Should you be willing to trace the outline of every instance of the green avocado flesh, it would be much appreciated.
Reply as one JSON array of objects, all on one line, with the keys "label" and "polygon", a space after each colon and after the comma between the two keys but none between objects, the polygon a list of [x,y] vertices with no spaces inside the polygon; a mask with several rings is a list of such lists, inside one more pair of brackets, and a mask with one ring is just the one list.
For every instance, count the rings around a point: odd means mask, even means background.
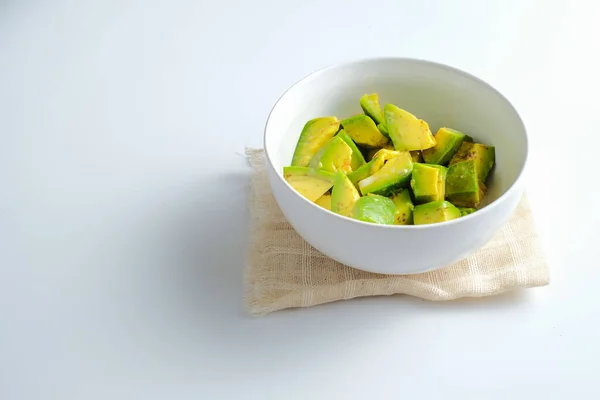
[{"label": "green avocado flesh", "polygon": [[339,136],[335,136],[327,142],[327,144],[317,151],[310,161],[309,166],[315,169],[320,169],[331,172],[336,172],[339,170],[346,172],[346,173],[352,170],[351,166],[352,156],[352,148],[343,140]]},{"label": "green avocado flesh", "polygon": [[366,162],[362,153],[357,146],[348,133],[342,130],[336,135],[339,137],[350,147],[352,151],[351,164],[351,168],[353,171],[357,169],[361,166],[366,163]]},{"label": "green avocado flesh", "polygon": [[391,104],[386,104],[384,108],[384,112],[386,127],[396,150],[401,151],[407,150],[411,151],[428,149],[434,146],[436,142],[431,132],[427,123],[407,111],[403,110],[396,106]]},{"label": "green avocado flesh", "polygon": [[478,207],[487,189],[485,185],[477,176],[476,164],[474,160],[469,160],[450,165],[446,176],[445,195],[446,199],[458,206],[476,208]]},{"label": "green avocado flesh", "polygon": [[331,196],[331,211],[346,216],[351,217],[353,213],[354,205],[360,197],[360,194],[354,185],[343,172],[339,171],[335,177],[335,181],[333,185]]},{"label": "green avocado flesh", "polygon": [[309,162],[316,152],[336,134],[339,129],[340,121],[334,116],[316,118],[311,120],[306,123],[302,131],[294,152],[291,165],[294,166],[308,166]]},{"label": "green avocado flesh", "polygon": [[421,204],[431,202],[444,200],[445,196],[445,182],[447,173],[447,169],[443,166],[430,164],[414,163],[412,177],[410,183],[414,196],[416,204]]},{"label": "green avocado flesh", "polygon": [[495,167],[495,146],[474,142],[472,137],[449,127],[440,127],[434,136],[427,122],[393,104],[381,103],[377,92],[361,96],[357,104],[364,113],[340,119],[336,116],[318,117],[306,123],[296,144],[290,166],[283,167],[283,177],[295,191],[322,208],[344,216],[369,223],[393,225],[416,225],[440,223],[472,214],[487,203],[483,201],[487,191],[486,184]]},{"label": "green avocado flesh", "polygon": [[376,172],[370,176],[358,182],[358,187],[363,195],[371,193],[387,196],[408,185],[413,168],[412,158],[409,152],[404,151],[390,159]]},{"label": "green avocado flesh", "polygon": [[481,182],[485,183],[490,172],[495,162],[495,148],[492,146],[487,146],[482,144],[470,142],[463,142],[455,155],[450,161],[450,166],[467,161],[472,161],[475,163],[477,176]]},{"label": "green avocado flesh", "polygon": [[438,131],[435,136],[436,143],[434,147],[422,151],[423,157],[426,163],[432,164],[447,165],[458,150],[465,139],[466,135],[458,131],[446,127],[442,127]]},{"label": "green avocado flesh", "polygon": [[335,174],[321,170],[316,170],[305,167],[289,166],[284,168],[284,177],[291,186],[302,195],[311,201],[315,201],[328,191],[334,185]]},{"label": "green avocado flesh", "polygon": [[413,214],[414,206],[408,189],[404,189],[391,196],[391,198],[395,206],[394,223],[400,225],[409,225],[413,224]]},{"label": "green avocado flesh", "polygon": [[361,114],[342,120],[341,123],[344,129],[350,136],[357,145],[369,148],[383,147],[389,140],[384,136],[381,133],[377,128],[373,120],[368,115]]},{"label": "green avocado flesh", "polygon": [[448,201],[436,201],[415,206],[413,213],[414,223],[416,225],[430,224],[452,220],[461,217],[460,210]]},{"label": "green avocado flesh", "polygon": [[394,216],[396,209],[392,200],[387,197],[376,195],[362,196],[355,204],[353,217],[358,220],[380,224],[394,224]]},{"label": "green avocado flesh", "polygon": [[377,92],[372,94],[366,94],[361,97],[360,101],[360,105],[366,115],[368,115],[376,124],[380,124],[385,123],[383,112],[379,103],[379,98]]}]

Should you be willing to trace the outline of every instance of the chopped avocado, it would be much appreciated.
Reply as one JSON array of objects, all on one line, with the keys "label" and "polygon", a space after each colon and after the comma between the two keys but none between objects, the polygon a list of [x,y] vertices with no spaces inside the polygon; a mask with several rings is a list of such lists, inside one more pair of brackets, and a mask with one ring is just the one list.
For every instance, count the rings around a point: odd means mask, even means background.
[{"label": "chopped avocado", "polygon": [[335,182],[333,186],[331,197],[331,211],[348,217],[352,217],[354,205],[360,197],[360,194],[354,185],[342,171],[338,171],[335,177]]},{"label": "chopped avocado", "polygon": [[393,201],[386,197],[377,195],[370,195],[362,197],[355,202],[353,217],[358,220],[380,224],[394,224],[394,216],[396,209]]},{"label": "chopped avocado", "polygon": [[489,172],[493,166],[495,161],[495,148],[492,146],[487,146],[482,144],[469,142],[463,142],[458,151],[450,161],[450,166],[459,163],[472,160],[474,161],[476,166],[477,176],[482,182],[486,182]]},{"label": "chopped avocado", "polygon": [[366,115],[367,115],[377,124],[384,123],[384,116],[381,108],[379,102],[378,96],[377,92],[372,94],[366,94],[361,97],[360,102],[361,107]]},{"label": "chopped avocado", "polygon": [[435,136],[436,143],[434,147],[424,150],[423,151],[423,157],[426,162],[430,164],[447,165],[458,150],[465,139],[466,135],[458,131],[446,127],[442,127],[438,131]]},{"label": "chopped avocado", "polygon": [[328,141],[327,144],[314,155],[309,164],[310,168],[320,169],[331,172],[335,172],[339,170],[347,173],[351,171],[352,150],[341,137],[335,136]]},{"label": "chopped avocado", "polygon": [[386,196],[408,185],[413,168],[413,163],[409,151],[403,151],[387,161],[379,170],[370,176],[358,182],[359,189],[363,195],[370,193]]},{"label": "chopped avocado", "polygon": [[361,114],[342,120],[341,123],[345,131],[349,134],[356,144],[368,148],[375,148],[384,146],[388,141],[388,139],[380,133],[372,119],[368,115]]},{"label": "chopped avocado", "polygon": [[461,217],[460,210],[451,203],[447,201],[436,201],[415,206],[413,213],[414,223],[416,225],[429,224],[447,221]]},{"label": "chopped avocado", "polygon": [[315,201],[328,191],[333,186],[335,178],[335,174],[325,171],[312,169],[307,167],[289,166],[284,168],[284,177],[289,184],[304,197],[311,201]]},{"label": "chopped avocado", "polygon": [[331,210],[331,194],[327,193],[316,200],[315,201],[316,204],[328,210]]},{"label": "chopped avocado", "polygon": [[444,200],[445,192],[445,183],[447,171],[446,167],[430,164],[414,163],[410,185],[413,191],[416,204],[421,204],[431,202]]},{"label": "chopped avocado", "polygon": [[348,174],[348,176],[352,183],[356,184],[360,181],[370,176],[382,168],[385,163],[390,159],[398,155],[399,153],[393,150],[383,148],[378,150],[370,161],[362,166],[358,169]]},{"label": "chopped avocado", "polygon": [[301,133],[294,152],[292,160],[292,166],[308,166],[311,159],[316,152],[325,145],[325,143],[335,135],[339,129],[340,121],[334,116],[328,117],[321,117],[310,120],[306,123]]},{"label": "chopped avocado", "polygon": [[389,144],[381,148],[378,148],[368,149],[367,154],[367,158],[369,161],[373,159],[377,153],[381,150],[389,150],[394,151],[394,149],[393,145]]},{"label": "chopped avocado", "polygon": [[384,110],[387,130],[396,150],[399,151],[410,150],[408,151],[428,149],[435,146],[436,142],[434,137],[431,132],[427,123],[408,112],[399,108],[392,104],[386,104]]},{"label": "chopped avocado", "polygon": [[411,151],[411,156],[413,160],[413,162],[418,162],[423,163],[424,161],[422,154],[422,151],[418,151],[418,150],[416,151]]},{"label": "chopped avocado", "polygon": [[461,217],[464,216],[468,215],[477,211],[475,208],[465,207],[457,207],[459,210],[461,214]]},{"label": "chopped avocado", "polygon": [[400,225],[408,225],[413,224],[413,212],[414,206],[408,189],[404,189],[390,197],[395,206],[394,223]]},{"label": "chopped avocado", "polygon": [[477,178],[476,165],[474,160],[469,160],[450,165],[447,172],[445,189],[446,191],[445,198],[458,206],[476,208],[478,207],[487,189],[484,183]]},{"label": "chopped avocado", "polygon": [[389,139],[389,132],[387,129],[387,128],[384,123],[378,123],[377,126],[378,130],[387,138]]},{"label": "chopped avocado", "polygon": [[351,167],[353,171],[357,169],[361,166],[366,163],[363,155],[354,142],[348,133],[342,130],[336,135],[339,137],[352,149]]}]

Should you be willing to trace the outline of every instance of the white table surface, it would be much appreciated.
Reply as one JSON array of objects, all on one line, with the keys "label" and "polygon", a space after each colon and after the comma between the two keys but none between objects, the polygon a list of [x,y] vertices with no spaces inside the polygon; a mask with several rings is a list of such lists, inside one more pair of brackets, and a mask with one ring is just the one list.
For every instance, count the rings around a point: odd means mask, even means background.
[{"label": "white table surface", "polygon": [[[597,375],[600,352],[600,275],[598,233],[600,114],[597,12],[592,1],[376,1],[174,1],[36,2],[9,0],[0,2],[0,177],[3,187],[0,204],[0,399],[441,399],[599,399]],[[244,315],[242,297],[248,168],[242,155],[246,146],[261,146],[263,125],[272,105],[286,88],[315,69],[356,57],[410,56],[448,63],[488,80],[514,102],[528,125],[532,146],[528,190],[552,269],[551,286],[483,299],[433,303],[402,296],[350,300],[306,309],[282,311],[257,319]]]}]

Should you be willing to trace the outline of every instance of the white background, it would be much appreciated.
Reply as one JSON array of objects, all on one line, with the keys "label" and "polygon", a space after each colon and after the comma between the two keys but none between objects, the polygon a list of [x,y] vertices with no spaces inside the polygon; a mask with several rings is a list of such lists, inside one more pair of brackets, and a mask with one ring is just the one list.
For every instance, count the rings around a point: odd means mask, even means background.
[{"label": "white background", "polygon": [[[0,9],[0,399],[427,399],[574,399],[600,398],[597,363],[600,356],[600,249],[596,227],[600,220],[599,150],[600,140],[599,31],[595,3],[575,0],[445,1],[168,1],[38,2],[3,0]],[[521,112],[532,138],[528,190],[551,266],[552,282],[546,287],[484,299],[431,303],[401,296],[352,300],[305,309],[278,312],[257,320],[243,314],[242,275],[246,239],[248,166],[242,156],[245,146],[261,147],[264,122],[275,100],[294,82],[314,70],[337,62],[372,56],[412,56],[446,63],[479,76],[501,90]]]}]

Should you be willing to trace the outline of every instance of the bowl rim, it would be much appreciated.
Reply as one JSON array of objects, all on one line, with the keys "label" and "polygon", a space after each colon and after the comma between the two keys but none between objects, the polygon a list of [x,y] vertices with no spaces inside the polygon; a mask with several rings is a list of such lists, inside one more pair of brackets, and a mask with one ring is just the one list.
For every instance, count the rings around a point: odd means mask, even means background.
[{"label": "bowl rim", "polygon": [[[263,135],[263,146],[269,165],[276,173],[278,179],[283,183],[285,187],[311,206],[342,220],[371,227],[387,229],[402,229],[406,230],[425,229],[431,229],[441,226],[449,226],[454,224],[465,223],[475,218],[479,218],[484,214],[489,213],[514,192],[523,178],[529,160],[529,139],[526,126],[520,114],[512,102],[497,89],[490,84],[478,77],[458,68],[442,63],[425,59],[409,57],[369,57],[344,61],[320,68],[302,77],[285,90],[272,107],[265,123]],[[447,70],[473,80],[489,89],[505,101],[512,110],[523,128],[525,144],[524,160],[515,180],[503,194],[476,212],[451,220],[429,224],[415,225],[378,224],[362,221],[335,213],[320,206],[310,201],[295,190],[283,177],[282,173],[274,167],[267,145],[267,131],[272,114],[282,99],[295,87],[301,83],[312,78],[325,71],[361,63],[381,62],[396,61],[427,65]]]}]

